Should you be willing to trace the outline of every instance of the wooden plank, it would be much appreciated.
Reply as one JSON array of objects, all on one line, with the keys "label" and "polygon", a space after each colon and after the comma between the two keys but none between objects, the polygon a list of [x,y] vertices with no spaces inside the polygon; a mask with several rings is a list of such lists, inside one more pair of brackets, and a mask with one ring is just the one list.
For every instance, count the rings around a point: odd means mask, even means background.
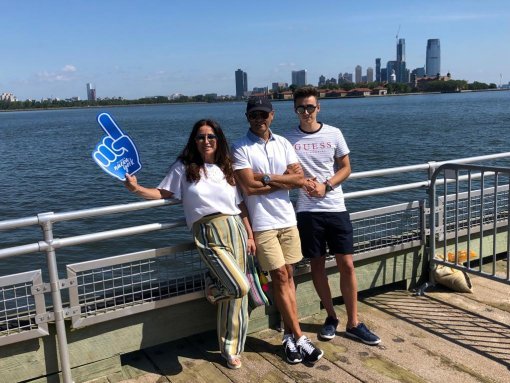
[{"label": "wooden plank", "polygon": [[[292,380],[297,382],[306,381],[335,382],[360,382],[360,380],[330,362],[325,358],[321,360],[312,366],[301,363],[293,365],[287,363],[285,359],[283,347],[281,343],[282,338],[282,334],[273,330],[266,330],[256,334],[248,339],[247,348],[252,352],[257,353],[273,366],[273,367]],[[314,334],[306,333],[311,337],[312,341],[318,344]]]},{"label": "wooden plank", "polygon": [[[508,371],[510,364],[510,356],[506,351],[510,345],[510,327],[480,315],[477,311],[470,312],[451,304],[451,296],[460,296],[456,294],[438,293],[433,297],[416,297],[405,291],[393,291],[364,299],[360,306],[360,312],[368,316],[370,326],[382,339],[381,346],[369,348],[375,358],[383,358],[413,373],[428,382],[510,382]],[[374,366],[370,367],[364,362],[364,367],[373,370]],[[357,342],[359,347],[365,347]],[[350,349],[355,352],[352,345]]]},{"label": "wooden plank", "polygon": [[[205,358],[209,360],[226,376],[233,382],[265,382],[269,383],[286,382],[294,381],[284,373],[280,371],[272,364],[256,352],[252,351],[249,347],[245,347],[245,351],[242,353],[241,358],[243,365],[241,369],[236,370],[232,370],[226,367],[226,363],[223,358],[219,355],[219,347],[215,332],[208,332],[198,336],[190,337],[189,340],[193,345],[201,354]],[[253,341],[253,337],[249,335],[246,342]]]},{"label": "wooden plank", "polygon": [[[72,378],[75,383],[80,383],[92,381],[99,383],[102,381],[109,382],[122,378],[120,363],[120,356],[114,357],[99,361],[72,369],[71,372]],[[54,374],[29,381],[32,383],[58,383],[63,381],[62,374],[58,373],[59,374]]]},{"label": "wooden plank", "polygon": [[[201,353],[186,339],[182,339],[170,343],[165,346],[157,346],[146,350],[146,354],[157,367],[159,373],[164,376],[172,383],[186,383],[190,382],[203,383],[226,383],[230,381],[220,370],[215,367],[211,360],[204,359]],[[215,357],[218,362],[219,355]]]}]

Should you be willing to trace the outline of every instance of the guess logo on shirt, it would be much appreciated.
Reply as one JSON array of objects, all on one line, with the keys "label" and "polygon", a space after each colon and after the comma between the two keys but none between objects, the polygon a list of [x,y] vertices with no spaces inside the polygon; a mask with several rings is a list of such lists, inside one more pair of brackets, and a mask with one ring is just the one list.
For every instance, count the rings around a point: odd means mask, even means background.
[{"label": "guess logo on shirt", "polygon": [[316,143],[304,144],[298,143],[294,144],[294,147],[296,151],[314,151],[322,149],[328,149],[333,147],[333,144],[330,142],[318,142],[320,143]]}]

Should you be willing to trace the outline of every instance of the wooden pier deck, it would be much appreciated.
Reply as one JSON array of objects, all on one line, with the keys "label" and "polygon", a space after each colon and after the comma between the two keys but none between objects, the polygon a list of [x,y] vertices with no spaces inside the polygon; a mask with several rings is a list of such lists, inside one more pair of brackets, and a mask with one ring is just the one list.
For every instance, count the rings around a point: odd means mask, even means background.
[{"label": "wooden pier deck", "polygon": [[[510,382],[510,286],[485,279],[471,277],[474,287],[474,294],[461,294],[438,288],[428,291],[425,296],[418,297],[405,290],[387,291],[361,298],[359,305],[360,318],[383,339],[379,346],[368,346],[344,337],[342,327],[345,323],[344,305],[339,304],[337,310],[341,321],[336,338],[327,342],[317,341],[317,333],[324,319],[324,313],[300,319],[302,330],[325,351],[324,357],[313,367],[304,364],[290,365],[284,362],[281,344],[281,333],[275,330],[267,330],[249,334],[243,358],[243,367],[237,371],[228,369],[219,355],[215,335],[212,331],[129,354],[123,357],[122,372],[89,381],[95,383],[234,382],[238,383],[251,382],[399,382],[419,383],[424,382],[456,383],[483,382]],[[506,262],[497,266],[506,271]]]}]

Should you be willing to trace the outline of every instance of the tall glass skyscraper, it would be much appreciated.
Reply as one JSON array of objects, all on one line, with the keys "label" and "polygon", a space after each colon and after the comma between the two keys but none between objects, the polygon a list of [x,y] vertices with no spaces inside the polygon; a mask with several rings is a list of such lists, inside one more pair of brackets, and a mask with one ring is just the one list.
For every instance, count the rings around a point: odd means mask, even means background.
[{"label": "tall glass skyscraper", "polygon": [[87,100],[90,101],[96,101],[96,91],[95,87],[92,83],[88,83],[86,84],[87,92]]},{"label": "tall glass skyscraper", "polygon": [[376,65],[375,76],[376,82],[380,82],[381,80],[381,58],[376,58],[375,63],[376,61]]},{"label": "tall glass skyscraper", "polygon": [[304,70],[294,71],[292,71],[292,85],[294,85],[298,87],[305,86],[307,85],[307,71],[305,68]]},{"label": "tall glass skyscraper", "polygon": [[248,89],[247,78],[247,73],[241,70],[241,69],[235,71],[236,94],[236,98],[240,98],[244,97]]},{"label": "tall glass skyscraper", "polygon": [[440,39],[429,39],[427,43],[426,56],[426,76],[435,76],[441,73],[440,68]]},{"label": "tall glass skyscraper", "polygon": [[397,62],[405,62],[405,39],[402,38],[398,40],[397,47]]}]

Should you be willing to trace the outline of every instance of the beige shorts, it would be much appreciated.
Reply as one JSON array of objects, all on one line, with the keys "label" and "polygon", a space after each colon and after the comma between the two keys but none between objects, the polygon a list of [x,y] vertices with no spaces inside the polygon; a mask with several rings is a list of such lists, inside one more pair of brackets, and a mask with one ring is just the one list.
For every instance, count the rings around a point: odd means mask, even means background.
[{"label": "beige shorts", "polygon": [[254,232],[254,236],[256,247],[257,258],[260,266],[263,271],[271,271],[279,268],[287,264],[293,264],[298,262],[303,258],[301,250],[301,244],[298,230],[296,226],[292,226],[286,228],[269,230]]}]

